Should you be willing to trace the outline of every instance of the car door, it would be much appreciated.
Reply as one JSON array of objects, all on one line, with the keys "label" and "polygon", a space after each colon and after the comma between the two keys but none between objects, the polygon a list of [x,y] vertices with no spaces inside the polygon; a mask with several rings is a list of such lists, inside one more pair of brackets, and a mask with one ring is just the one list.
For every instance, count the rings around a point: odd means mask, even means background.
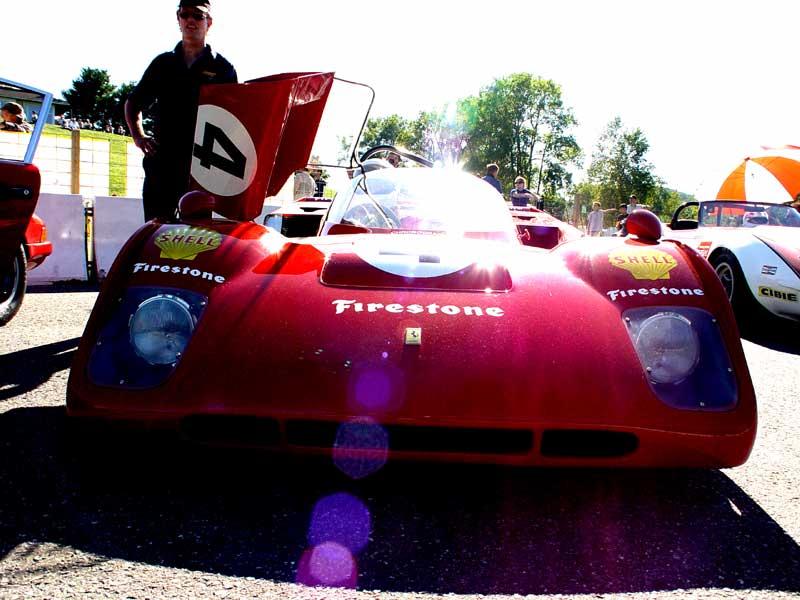
[{"label": "car door", "polygon": [[31,163],[52,103],[52,95],[28,86],[0,78],[0,104],[4,105],[8,102],[13,102],[24,108],[37,111],[42,116],[37,122],[32,132],[25,132],[5,130],[4,123],[0,123],[0,263],[4,266],[17,254],[24,240],[25,232],[38,200],[41,178],[38,168]]}]

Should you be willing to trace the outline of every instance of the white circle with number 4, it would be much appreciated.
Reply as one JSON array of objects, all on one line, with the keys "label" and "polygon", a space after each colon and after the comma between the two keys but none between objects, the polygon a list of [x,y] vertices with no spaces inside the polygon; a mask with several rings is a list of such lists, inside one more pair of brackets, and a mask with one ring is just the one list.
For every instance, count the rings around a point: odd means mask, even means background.
[{"label": "white circle with number 4", "polygon": [[199,106],[198,110],[192,158],[191,175],[207,192],[222,196],[234,196],[242,193],[250,186],[257,172],[257,158],[255,146],[249,132],[234,114],[216,105],[206,104]]}]

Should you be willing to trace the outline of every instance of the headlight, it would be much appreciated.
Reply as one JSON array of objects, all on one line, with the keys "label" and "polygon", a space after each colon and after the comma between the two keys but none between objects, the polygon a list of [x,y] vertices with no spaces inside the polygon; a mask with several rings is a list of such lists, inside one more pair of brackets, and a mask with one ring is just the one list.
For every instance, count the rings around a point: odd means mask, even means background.
[{"label": "headlight", "polygon": [[92,382],[98,385],[132,389],[147,389],[161,384],[175,371],[191,339],[195,334],[208,301],[207,297],[185,289],[152,287],[133,287],[126,290],[116,306],[111,309],[99,332],[89,360],[88,373]]},{"label": "headlight", "polygon": [[194,329],[194,321],[188,303],[181,299],[168,294],[162,294],[146,300],[139,305],[130,322],[130,339],[136,354],[152,365],[170,365],[176,363],[186,347]]},{"label": "headlight", "polygon": [[655,395],[664,403],[674,408],[686,410],[713,411],[733,410],[738,402],[738,385],[729,354],[717,322],[713,315],[702,309],[683,306],[670,307],[653,307],[630,309],[623,313],[629,335],[647,377],[648,382]]},{"label": "headlight", "polygon": [[649,317],[643,322],[635,339],[637,351],[650,378],[656,383],[663,384],[667,383],[672,384],[681,382],[691,374],[697,365],[699,357],[699,345],[697,336],[689,320],[679,314],[671,312],[662,312]]}]

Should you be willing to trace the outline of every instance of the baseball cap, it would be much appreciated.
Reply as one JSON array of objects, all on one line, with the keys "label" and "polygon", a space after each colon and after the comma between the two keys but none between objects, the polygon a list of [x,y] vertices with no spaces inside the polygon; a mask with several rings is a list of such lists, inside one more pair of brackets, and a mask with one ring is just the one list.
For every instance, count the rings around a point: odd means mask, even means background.
[{"label": "baseball cap", "polygon": [[210,0],[180,0],[178,8],[195,8],[200,11],[206,13],[210,12]]},{"label": "baseball cap", "polygon": [[637,198],[635,194],[631,194],[629,197],[629,199],[637,199]]}]

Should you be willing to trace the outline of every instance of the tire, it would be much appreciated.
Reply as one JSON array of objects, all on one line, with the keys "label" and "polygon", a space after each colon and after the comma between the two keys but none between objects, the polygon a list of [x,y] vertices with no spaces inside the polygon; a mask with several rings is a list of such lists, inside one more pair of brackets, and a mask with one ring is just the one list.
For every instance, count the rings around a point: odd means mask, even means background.
[{"label": "tire", "polygon": [[4,265],[0,274],[0,327],[9,322],[20,309],[25,292],[27,282],[26,259],[24,249],[21,245],[16,254],[8,260],[4,261]]},{"label": "tire", "polygon": [[753,311],[759,306],[750,290],[738,260],[729,250],[722,250],[711,258],[710,262],[722,284],[728,298],[739,320],[748,314],[753,317]]}]

